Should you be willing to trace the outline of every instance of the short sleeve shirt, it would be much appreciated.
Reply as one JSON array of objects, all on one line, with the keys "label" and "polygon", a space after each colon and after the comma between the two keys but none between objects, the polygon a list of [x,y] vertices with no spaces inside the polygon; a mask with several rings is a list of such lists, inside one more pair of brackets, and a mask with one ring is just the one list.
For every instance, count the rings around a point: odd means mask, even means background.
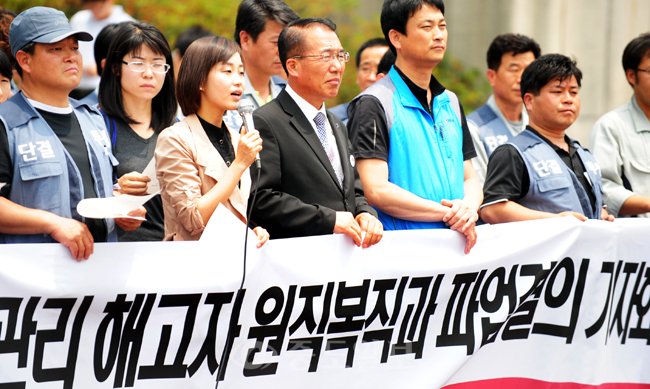
[{"label": "short sleeve shirt", "polygon": [[[488,165],[484,187],[484,199],[483,206],[503,201],[512,201],[517,202],[527,196],[530,183],[530,176],[524,160],[516,148],[508,143],[500,146],[491,154]],[[593,211],[595,207],[596,201],[591,185],[586,177],[586,170],[570,138],[565,136],[565,140],[569,146],[569,153],[554,144],[528,125],[527,129],[545,141],[558,155],[569,169],[574,172],[589,198]],[[588,214],[587,210],[583,210],[584,214]]]},{"label": "short sleeve shirt", "polygon": [[[387,126],[384,109],[376,96],[364,95],[351,103],[348,109],[350,115],[348,123],[349,136],[354,150],[354,156],[358,159],[380,159],[388,162],[389,144],[390,146],[389,130]],[[425,110],[433,117],[432,107],[427,98],[427,90],[421,88],[409,79],[398,67],[394,66],[395,69]],[[463,142],[462,150],[464,160],[472,159],[477,155],[466,120],[462,104],[460,105]],[[446,90],[432,74],[429,87],[432,94],[432,100]]]}]

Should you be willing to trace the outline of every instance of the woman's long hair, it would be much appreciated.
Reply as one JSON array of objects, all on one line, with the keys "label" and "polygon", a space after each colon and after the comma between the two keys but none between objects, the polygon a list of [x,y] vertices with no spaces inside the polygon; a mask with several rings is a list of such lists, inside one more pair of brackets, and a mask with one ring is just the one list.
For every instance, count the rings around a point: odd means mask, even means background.
[{"label": "woman's long hair", "polygon": [[152,110],[151,127],[154,131],[159,132],[171,125],[174,119],[177,108],[177,102],[175,94],[174,77],[174,72],[169,44],[163,34],[154,26],[141,22],[121,22],[110,45],[100,83],[98,99],[100,108],[109,116],[129,124],[139,124],[135,120],[127,115],[124,109],[121,80],[123,58],[130,53],[137,55],[144,44],[155,53],[164,56],[170,67],[169,71],[165,74],[164,82],[161,91],[152,99]]}]

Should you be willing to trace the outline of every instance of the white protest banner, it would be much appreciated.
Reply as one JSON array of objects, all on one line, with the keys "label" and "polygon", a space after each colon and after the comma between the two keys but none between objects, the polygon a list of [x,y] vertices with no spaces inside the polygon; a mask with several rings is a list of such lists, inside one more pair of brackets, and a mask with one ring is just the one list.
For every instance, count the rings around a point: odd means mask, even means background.
[{"label": "white protest banner", "polygon": [[325,388],[336,387],[383,388],[588,387],[650,388],[650,314],[650,270],[647,262],[649,222],[643,220],[591,221],[583,223],[569,217],[551,220],[478,227],[479,241],[469,255],[463,255],[464,239],[454,231],[442,230],[390,232],[378,245],[365,250],[355,247],[347,237],[338,235],[270,241],[259,250],[250,238],[245,281],[240,292],[244,224],[232,224],[232,229],[241,230],[241,240],[220,233],[202,242],[177,242],[98,244],[89,260],[77,264],[62,245],[5,245],[0,248],[0,388],[213,388],[220,379],[218,388]]}]

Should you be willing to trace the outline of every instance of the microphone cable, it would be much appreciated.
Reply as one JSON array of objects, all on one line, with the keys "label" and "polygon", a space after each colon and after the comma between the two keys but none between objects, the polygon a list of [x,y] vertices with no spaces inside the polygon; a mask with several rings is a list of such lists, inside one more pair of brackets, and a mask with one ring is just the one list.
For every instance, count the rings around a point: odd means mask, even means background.
[{"label": "microphone cable", "polygon": [[[257,170],[257,178],[252,201],[247,213],[245,232],[243,263],[243,270],[241,282],[235,298],[234,305],[239,300],[240,293],[243,293],[243,287],[245,282],[247,263],[247,242],[249,229],[250,219],[257,194],[261,171],[261,164],[258,158],[255,163]],[[232,340],[232,318],[228,329],[226,341],[219,364],[217,368],[217,378],[215,388],[217,389],[220,381],[220,376],[225,380],[225,371],[222,375],[222,368],[224,364],[226,355],[231,347],[234,340]],[[233,314],[235,311],[233,304]],[[241,299],[243,299],[242,295]]]}]

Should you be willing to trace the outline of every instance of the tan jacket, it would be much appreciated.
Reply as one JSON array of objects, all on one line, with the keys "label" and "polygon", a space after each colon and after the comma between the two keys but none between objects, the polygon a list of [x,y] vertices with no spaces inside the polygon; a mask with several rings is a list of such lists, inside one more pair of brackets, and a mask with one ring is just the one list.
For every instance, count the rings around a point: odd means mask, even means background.
[{"label": "tan jacket", "polygon": [[[197,208],[197,201],[215,186],[228,168],[220,154],[210,141],[197,116],[193,114],[182,121],[162,131],[158,139],[155,152],[157,176],[160,183],[165,220],[165,240],[198,240],[205,228],[202,218]],[[235,189],[224,206],[244,222],[250,188],[250,176],[245,172],[241,178],[240,188]],[[235,131],[229,129],[233,145],[236,150],[240,135]]]}]

